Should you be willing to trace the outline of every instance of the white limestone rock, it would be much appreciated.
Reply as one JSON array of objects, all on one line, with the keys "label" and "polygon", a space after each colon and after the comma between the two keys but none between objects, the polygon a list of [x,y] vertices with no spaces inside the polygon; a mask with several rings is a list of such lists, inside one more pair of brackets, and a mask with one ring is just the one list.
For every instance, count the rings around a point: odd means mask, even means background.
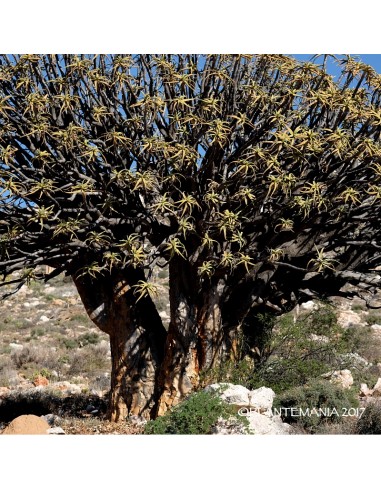
[{"label": "white limestone rock", "polygon": [[273,405],[273,401],[275,396],[275,392],[271,388],[263,387],[253,390],[249,392],[249,408],[255,409],[258,412],[262,414],[270,414]]},{"label": "white limestone rock", "polygon": [[249,407],[250,403],[249,394],[250,396],[250,391],[246,388],[240,385],[236,385],[229,383],[217,383],[209,385],[205,389],[208,393],[213,391],[219,393],[220,398],[224,401],[229,404],[233,404],[239,407]]}]

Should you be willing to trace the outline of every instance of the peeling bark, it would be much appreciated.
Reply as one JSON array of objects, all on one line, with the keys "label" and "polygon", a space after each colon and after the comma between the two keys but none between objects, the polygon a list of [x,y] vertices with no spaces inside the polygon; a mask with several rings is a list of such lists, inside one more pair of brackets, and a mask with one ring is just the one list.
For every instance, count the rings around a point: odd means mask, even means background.
[{"label": "peeling bark", "polygon": [[201,282],[196,269],[180,258],[170,262],[170,292],[171,320],[167,335],[152,299],[145,296],[137,302],[131,286],[143,278],[143,271],[133,270],[97,278],[87,277],[74,277],[75,284],[90,317],[100,329],[109,335],[112,359],[112,369],[109,416],[112,421],[120,421],[131,415],[140,415],[150,419],[163,414],[200,386],[200,372],[215,368],[228,359],[237,357],[238,351],[237,340],[240,334],[239,321],[233,321],[239,306],[233,306],[229,316],[222,309],[226,300],[226,279],[218,278]]},{"label": "peeling bark", "polygon": [[120,421],[131,415],[140,415],[150,419],[156,412],[156,405],[158,397],[158,370],[163,360],[166,332],[152,300],[148,297],[144,297],[137,302],[131,288],[138,280],[142,279],[142,272],[132,270],[126,275],[123,271],[104,277],[95,278],[74,277],[75,284],[90,317],[100,329],[109,335],[110,339],[112,362],[111,384],[109,414],[111,421]]},{"label": "peeling bark", "polygon": [[171,319],[165,347],[165,355],[159,379],[161,388],[161,394],[158,405],[158,415],[163,415],[171,406],[175,405],[198,385],[199,379],[199,351],[197,327],[196,321],[197,317],[197,312],[195,300],[195,281],[188,265],[181,261],[171,261],[169,268],[170,278],[170,309]]},{"label": "peeling bark", "polygon": [[191,271],[190,267],[178,260],[170,265],[170,290],[171,320],[165,350],[165,356],[160,376],[161,394],[158,407],[158,415],[163,415],[172,406],[177,404],[180,400],[198,387],[200,378],[200,371],[211,369],[227,358],[232,350],[232,345],[223,330],[221,311],[221,303],[225,285],[224,280],[219,280],[212,286],[208,285],[207,290],[202,293],[196,273]]},{"label": "peeling bark", "polygon": [[215,285],[211,285],[207,292],[202,295],[202,305],[199,310],[199,315],[198,322],[201,351],[201,365],[203,369],[210,369],[223,360],[231,348],[231,343],[222,328],[222,314],[221,309],[222,297],[225,287],[225,280],[219,279]]}]

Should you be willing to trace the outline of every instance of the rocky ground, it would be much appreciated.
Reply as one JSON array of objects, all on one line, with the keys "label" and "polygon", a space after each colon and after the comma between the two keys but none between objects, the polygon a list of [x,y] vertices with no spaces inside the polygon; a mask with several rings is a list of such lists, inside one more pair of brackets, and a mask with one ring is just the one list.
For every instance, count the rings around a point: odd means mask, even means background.
[{"label": "rocky ground", "polygon": [[[0,403],[0,430],[12,419],[23,413],[49,414],[54,410],[60,418],[60,425],[67,434],[136,434],[140,427],[130,423],[112,424],[105,419],[106,400],[110,384],[111,356],[108,337],[97,328],[87,315],[74,285],[71,280],[61,275],[45,284],[32,281],[29,286],[24,286],[15,294],[0,302]],[[168,324],[168,283],[166,275],[162,274],[154,280],[160,285],[159,296],[156,301],[164,324]]]},{"label": "rocky ground", "polygon": [[[35,415],[53,419],[49,428],[59,427],[65,434],[140,434],[143,428],[142,422],[132,420],[117,424],[110,423],[105,418],[107,395],[110,385],[111,358],[108,339],[88,318],[75,287],[69,279],[61,276],[44,284],[32,281],[30,285],[22,287],[18,293],[0,302],[0,432],[11,421],[21,415]],[[377,379],[381,377],[381,293],[376,291],[372,297],[364,299],[357,290],[346,299],[339,297],[329,299],[335,304],[339,323],[343,327],[360,331],[367,329],[369,342],[359,352],[351,355],[369,369],[370,380],[350,382],[352,376],[345,372],[334,375],[340,384],[357,385],[358,395],[363,402],[381,395],[381,387]],[[160,283],[160,296],[156,301],[164,324],[168,324],[168,281],[166,272],[158,272],[155,281]],[[295,315],[315,309],[317,304],[311,301],[296,308]]]}]

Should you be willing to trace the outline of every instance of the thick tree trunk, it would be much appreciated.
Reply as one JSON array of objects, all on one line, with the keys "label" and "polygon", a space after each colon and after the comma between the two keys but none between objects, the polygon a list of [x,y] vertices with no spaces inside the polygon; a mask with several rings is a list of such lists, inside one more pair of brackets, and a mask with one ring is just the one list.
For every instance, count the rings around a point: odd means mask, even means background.
[{"label": "thick tree trunk", "polygon": [[258,273],[254,284],[253,279],[243,282],[227,303],[227,295],[230,291],[225,278],[213,278],[208,282],[201,284],[196,272],[184,261],[178,259],[170,263],[170,290],[171,318],[165,351],[165,356],[160,376],[161,393],[158,409],[158,415],[163,415],[171,406],[176,404],[185,396],[198,387],[201,371],[206,372],[229,360],[238,360],[245,354],[242,346],[243,322],[254,305],[267,306],[266,299],[261,298],[273,274],[273,269],[264,269]]},{"label": "thick tree trunk", "polygon": [[227,332],[224,328],[222,316],[222,298],[226,286],[224,279],[220,279],[212,284],[209,289],[203,292],[201,304],[198,311],[198,334],[200,342],[200,346],[201,366],[203,370],[211,369],[231,356],[234,349],[235,342],[233,333]]},{"label": "thick tree trunk", "polygon": [[169,266],[170,290],[170,323],[165,348],[165,355],[160,377],[161,394],[158,407],[158,415],[163,415],[171,406],[175,405],[198,385],[199,375],[199,349],[197,327],[197,312],[195,300],[196,290],[195,280],[186,262],[173,259]]},{"label": "thick tree trunk", "polygon": [[143,278],[143,273],[135,269],[128,272],[119,272],[98,278],[86,277],[74,277],[74,281],[87,311],[90,317],[100,329],[109,335],[110,340],[112,363],[111,384],[109,414],[111,421],[120,421],[131,415],[139,415],[150,419],[158,412],[156,407],[159,393],[158,382],[158,370],[163,360],[166,332],[152,300],[148,297],[143,297],[137,302],[131,286]]},{"label": "thick tree trunk", "polygon": [[[170,262],[170,289],[171,321],[167,335],[152,299],[145,296],[137,302],[131,286],[144,278],[141,271],[118,272],[94,278],[88,276],[74,277],[75,284],[90,317],[100,329],[109,335],[112,355],[112,370],[109,413],[111,421],[119,421],[130,415],[140,415],[150,419],[162,414],[199,386],[200,371],[208,371],[235,355],[237,331],[236,327],[223,322],[222,309],[226,287],[224,278],[213,279],[202,284],[195,270],[185,261],[177,259]],[[230,331],[225,327],[229,325]]]},{"label": "thick tree trunk", "polygon": [[170,262],[170,292],[171,320],[165,348],[165,356],[160,376],[161,394],[158,407],[158,415],[163,415],[171,406],[175,405],[185,396],[198,387],[200,371],[210,369],[229,356],[232,346],[222,329],[221,308],[221,299],[225,285],[222,279],[213,284],[208,286],[204,293],[200,289],[199,280],[196,273],[191,271],[188,265],[180,260]]}]

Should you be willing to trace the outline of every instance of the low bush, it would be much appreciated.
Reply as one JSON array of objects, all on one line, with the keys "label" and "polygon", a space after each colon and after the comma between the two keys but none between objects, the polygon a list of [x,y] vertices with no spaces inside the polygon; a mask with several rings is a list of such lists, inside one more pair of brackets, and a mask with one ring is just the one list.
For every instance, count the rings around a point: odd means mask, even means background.
[{"label": "low bush", "polygon": [[350,327],[345,330],[343,334],[342,340],[348,353],[356,353],[361,357],[374,364],[376,364],[381,361],[381,347],[375,334],[373,329],[368,326],[356,326],[354,327]]},{"label": "low bush", "polygon": [[329,371],[345,369],[352,369],[357,383],[366,382],[366,378],[373,381],[366,372],[366,366],[355,367],[355,356],[348,360],[347,354],[357,354],[375,363],[381,353],[380,344],[375,344],[373,331],[368,327],[349,328],[345,329],[338,325],[335,310],[330,304],[322,303],[318,309],[300,314],[296,319],[293,313],[286,314],[277,319],[265,314],[259,314],[251,319],[252,325],[245,328],[245,339],[239,343],[243,348],[242,352],[247,354],[242,360],[225,362],[202,375],[204,385],[213,382],[228,382],[242,385],[250,389],[266,386],[271,387],[277,394],[297,386],[301,386]]},{"label": "low bush", "polygon": [[17,372],[12,365],[9,364],[9,360],[3,361],[5,360],[0,359],[0,386],[6,386],[6,387],[13,384],[14,383],[18,383],[19,378]]},{"label": "low bush", "polygon": [[70,322],[84,323],[88,323],[89,321],[88,315],[80,313],[75,313],[77,314],[72,315],[70,319]]},{"label": "low bush", "polygon": [[68,360],[68,364],[70,364],[70,368],[68,371],[69,375],[73,376],[86,374],[90,377],[95,377],[102,373],[110,370],[111,363],[107,357],[108,349],[107,347],[96,345],[90,345],[70,352]]},{"label": "low bush", "polygon": [[361,312],[365,310],[366,308],[366,307],[360,304],[353,304],[351,308],[353,310],[351,311],[357,312]]},{"label": "low bush", "polygon": [[13,363],[17,369],[24,369],[33,365],[41,367],[45,367],[49,369],[55,369],[57,358],[56,353],[52,349],[35,345],[29,345],[22,348],[23,349],[11,353],[11,359]]},{"label": "low bush", "polygon": [[78,346],[83,347],[87,345],[96,344],[100,342],[100,336],[97,334],[99,333],[91,332],[90,333],[86,333],[82,335],[80,335],[77,339]]},{"label": "low bush", "polygon": [[360,418],[357,423],[356,430],[357,434],[381,434],[381,402],[377,401],[368,404],[365,410]]},{"label": "low bush", "polygon": [[252,386],[255,374],[254,371],[254,362],[250,357],[246,357],[240,361],[234,361],[230,360],[220,364],[214,368],[207,371],[202,371],[200,374],[200,386],[203,388],[210,384],[227,382],[248,387]]},{"label": "low bush", "polygon": [[381,324],[381,315],[376,313],[372,313],[368,315],[367,315],[365,319],[368,325],[379,324]]},{"label": "low bush", "polygon": [[60,342],[65,349],[70,350],[77,348],[78,348],[78,344],[76,340],[69,338],[60,338]]},{"label": "low bush", "polygon": [[70,350],[81,347],[85,347],[85,346],[98,344],[101,340],[100,335],[94,332],[90,332],[81,335],[74,339],[72,338],[68,338],[60,337],[60,343],[65,349]]},{"label": "low bush", "polygon": [[227,420],[233,416],[248,429],[248,422],[246,418],[239,416],[234,408],[221,400],[216,393],[201,391],[191,395],[186,399],[163,416],[159,417],[155,420],[149,421],[145,427],[144,434],[190,434],[194,435],[207,434],[211,434],[214,426],[215,426],[219,417]]},{"label": "low bush", "polygon": [[[337,424],[343,422],[343,419],[349,419],[354,412],[357,416],[357,409],[359,404],[354,391],[350,390],[344,389],[337,385],[325,380],[314,379],[305,385],[290,389],[277,396],[274,400],[273,407],[281,416],[283,421],[290,424],[296,424],[302,427],[310,433],[326,433],[326,426],[330,424]],[[347,411],[354,408],[355,410]],[[290,409],[294,409],[293,413]]]},{"label": "low bush", "polygon": [[33,379],[40,376],[44,377],[50,380],[54,379],[53,378],[52,372],[49,369],[45,368],[41,368],[33,373]]},{"label": "low bush", "polygon": [[46,331],[44,328],[39,327],[31,330],[30,335],[31,335],[30,338],[32,339],[36,339],[40,337],[41,336],[45,335]]}]

